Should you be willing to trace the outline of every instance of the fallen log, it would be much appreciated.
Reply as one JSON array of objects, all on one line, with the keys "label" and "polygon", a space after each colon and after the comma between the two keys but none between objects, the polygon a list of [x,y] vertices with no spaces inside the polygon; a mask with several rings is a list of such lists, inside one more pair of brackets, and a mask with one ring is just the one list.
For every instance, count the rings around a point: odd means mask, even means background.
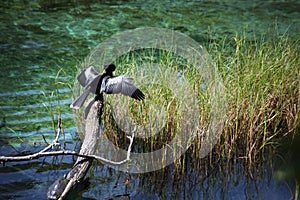
[{"label": "fallen log", "polygon": [[27,155],[17,156],[0,156],[0,163],[3,163],[3,165],[7,162],[23,161],[37,159],[41,157],[49,156],[68,155],[73,155],[78,156],[77,160],[72,169],[62,178],[57,180],[49,187],[47,195],[48,199],[64,199],[68,193],[72,188],[80,183],[83,183],[86,175],[94,160],[113,166],[117,166],[122,165],[129,161],[134,137],[134,133],[130,136],[126,136],[130,141],[130,143],[127,150],[127,154],[125,159],[119,161],[115,161],[107,159],[103,157],[95,155],[96,150],[99,145],[98,143],[103,135],[104,131],[101,124],[101,120],[103,103],[103,99],[99,98],[95,98],[95,101],[91,104],[85,123],[85,137],[83,141],[81,149],[79,153],[72,151],[63,149],[58,151],[49,151],[55,146],[60,146],[60,143],[58,142],[62,128],[61,125],[61,119],[59,119],[58,125],[58,129],[55,140],[50,143],[47,147],[36,153]]},{"label": "fallen log", "polygon": [[[48,199],[64,199],[68,193],[76,184],[81,183],[84,179],[88,171],[91,166],[94,159],[92,158],[78,157],[76,162],[70,172],[64,176],[64,178],[56,180],[49,188],[47,195]],[[86,120],[85,129],[85,135],[83,143],[79,154],[86,155],[94,155],[95,151],[97,147],[99,135],[104,133],[100,122],[102,110],[102,101],[95,101],[91,108]]]},{"label": "fallen log", "polygon": [[70,190],[75,186],[83,182],[86,175],[93,162],[93,160],[97,160],[105,164],[116,166],[124,164],[130,160],[130,155],[132,147],[134,137],[134,133],[130,136],[126,136],[130,141],[127,151],[126,159],[119,161],[114,161],[95,155],[101,135],[103,135],[104,131],[101,124],[101,120],[103,104],[103,100],[100,98],[96,98],[95,102],[91,106],[86,119],[85,128],[85,137],[82,144],[79,154],[74,154],[74,152],[69,152],[64,151],[60,152],[50,152],[51,154],[56,153],[59,155],[77,155],[78,157],[76,162],[71,170],[61,179],[56,180],[53,184],[49,187],[47,195],[48,199],[57,199],[61,200],[65,198]]}]

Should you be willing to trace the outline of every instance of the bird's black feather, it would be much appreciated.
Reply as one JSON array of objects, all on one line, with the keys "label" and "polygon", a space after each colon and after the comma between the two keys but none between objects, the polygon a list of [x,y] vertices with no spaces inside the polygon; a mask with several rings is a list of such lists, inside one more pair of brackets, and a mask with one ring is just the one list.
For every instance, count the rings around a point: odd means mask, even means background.
[{"label": "bird's black feather", "polygon": [[139,100],[143,100],[145,97],[145,95],[138,89],[137,88],[131,96],[133,98]]}]

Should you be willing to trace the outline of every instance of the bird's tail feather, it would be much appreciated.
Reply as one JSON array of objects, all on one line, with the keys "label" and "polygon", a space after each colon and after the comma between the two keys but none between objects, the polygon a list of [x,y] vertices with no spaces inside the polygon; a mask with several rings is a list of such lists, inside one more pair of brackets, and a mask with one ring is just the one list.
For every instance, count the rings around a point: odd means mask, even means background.
[{"label": "bird's tail feather", "polygon": [[82,106],[85,100],[89,94],[90,92],[89,90],[85,90],[83,94],[82,94],[75,100],[73,102],[70,106],[71,108],[78,109]]}]

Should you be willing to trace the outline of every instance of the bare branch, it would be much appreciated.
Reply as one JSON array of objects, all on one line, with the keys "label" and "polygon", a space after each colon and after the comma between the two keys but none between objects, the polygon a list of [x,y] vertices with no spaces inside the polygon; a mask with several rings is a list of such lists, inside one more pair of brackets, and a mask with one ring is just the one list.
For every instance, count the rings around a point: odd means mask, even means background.
[{"label": "bare branch", "polygon": [[34,154],[23,156],[0,156],[0,162],[4,162],[21,161],[25,161],[30,160],[37,159],[41,157],[49,156],[68,155],[74,155],[80,157],[98,160],[99,161],[105,164],[107,164],[115,166],[123,164],[130,160],[130,156],[134,135],[130,136],[126,136],[129,138],[130,142],[129,147],[128,145],[127,155],[126,159],[125,159],[121,161],[112,161],[102,157],[95,155],[87,155],[78,153],[74,151],[64,150],[56,151],[52,151],[48,152],[49,149],[57,143],[55,141],[53,142],[48,146],[39,152],[38,152]]},{"label": "bare branch", "polygon": [[2,163],[13,161],[24,161],[29,160],[36,159],[40,157],[47,156],[42,154],[44,153],[51,149],[55,146],[60,146],[60,143],[58,142],[61,130],[61,119],[59,116],[58,123],[58,128],[56,137],[50,144],[40,151],[36,153],[30,155],[22,156],[0,156],[0,162],[4,162]]},{"label": "bare branch", "polygon": [[63,149],[58,151],[50,151],[56,146],[61,146],[59,142],[60,135],[63,131],[61,118],[59,116],[58,122],[57,133],[55,138],[50,144],[40,151],[36,153],[28,155],[16,156],[0,156],[0,162],[5,163],[5,162],[22,161],[37,159],[41,157],[50,156],[68,155],[77,156],[77,160],[72,169],[69,173],[65,175],[63,182],[58,181],[54,182],[49,189],[48,194],[48,198],[53,199],[64,199],[72,187],[83,180],[87,172],[91,165],[93,160],[99,161],[105,164],[116,166],[121,165],[129,161],[134,137],[134,133],[132,133],[132,136],[126,136],[131,141],[128,147],[126,159],[119,161],[113,161],[93,154],[97,146],[97,140],[99,134],[103,134],[103,130],[101,127],[101,117],[103,104],[102,103],[102,98],[99,102],[99,100],[95,101],[91,108],[86,121],[86,131],[84,140],[81,149],[79,153],[77,152]]},{"label": "bare branch", "polygon": [[65,199],[68,193],[71,189],[76,183],[77,179],[76,181],[76,178],[72,178],[68,183],[64,190],[60,196],[58,200],[62,200]]}]

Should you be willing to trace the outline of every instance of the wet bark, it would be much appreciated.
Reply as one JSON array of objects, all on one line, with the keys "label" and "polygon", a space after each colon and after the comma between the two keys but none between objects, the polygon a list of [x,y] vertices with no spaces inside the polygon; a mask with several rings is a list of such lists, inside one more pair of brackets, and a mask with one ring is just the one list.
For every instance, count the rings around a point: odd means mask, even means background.
[{"label": "wet bark", "polygon": [[[48,199],[64,199],[68,193],[74,186],[83,182],[86,175],[88,171],[91,166],[94,159],[90,158],[78,157],[76,162],[70,172],[64,176],[64,178],[56,180],[49,188],[47,196],[48,196]],[[102,111],[102,101],[95,101],[92,106],[87,116],[85,127],[85,137],[83,141],[81,149],[79,154],[88,155],[94,155],[98,144],[98,139],[100,134],[103,134],[103,130],[101,126],[100,122]]]}]

